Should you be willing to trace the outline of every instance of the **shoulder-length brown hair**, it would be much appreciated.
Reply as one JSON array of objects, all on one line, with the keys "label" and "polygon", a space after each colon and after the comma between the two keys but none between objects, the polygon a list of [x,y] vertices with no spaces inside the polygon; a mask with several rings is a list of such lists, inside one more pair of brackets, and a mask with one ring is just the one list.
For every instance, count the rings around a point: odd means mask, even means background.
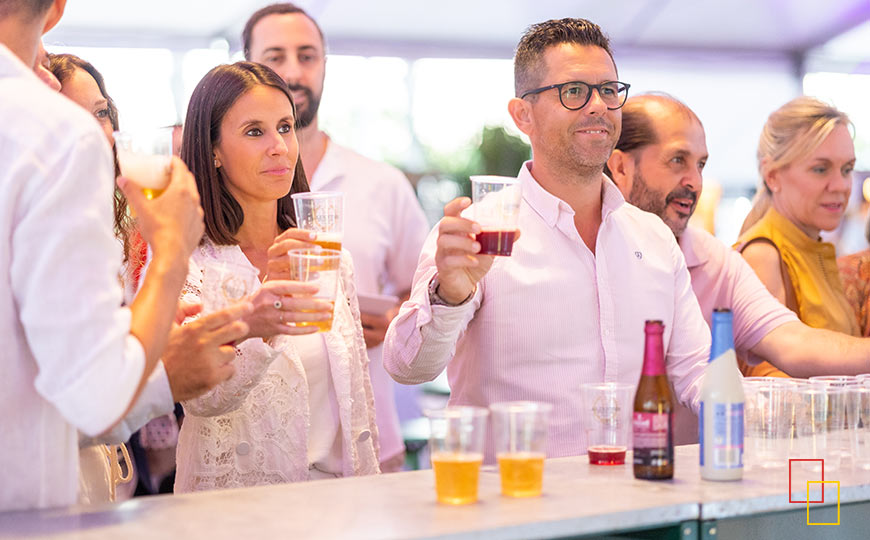
[{"label": "shoulder-length brown hair", "polygon": [[[240,205],[230,192],[223,172],[214,166],[214,147],[220,142],[220,127],[224,117],[235,102],[249,90],[259,85],[268,86],[279,90],[287,96],[295,115],[296,111],[291,94],[284,81],[271,68],[251,62],[238,62],[234,64],[217,66],[207,73],[195,88],[188,107],[182,141],[181,159],[185,162],[195,178],[200,195],[204,216],[206,234],[215,244],[228,245],[237,244],[236,236],[244,220],[244,213]],[[281,231],[297,226],[291,197],[293,193],[310,191],[304,169],[298,155],[293,182],[289,193],[278,200],[277,223]]]}]

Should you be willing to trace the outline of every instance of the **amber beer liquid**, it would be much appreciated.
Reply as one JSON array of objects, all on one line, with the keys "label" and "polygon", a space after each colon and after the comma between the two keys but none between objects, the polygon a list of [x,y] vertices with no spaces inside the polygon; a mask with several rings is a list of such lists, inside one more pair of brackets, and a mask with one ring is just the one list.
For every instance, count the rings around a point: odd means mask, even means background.
[{"label": "amber beer liquid", "polygon": [[502,493],[507,496],[516,497],[535,497],[542,494],[542,482],[545,454],[533,452],[523,452],[513,453],[505,452],[497,455],[501,477]]},{"label": "amber beer liquid", "polygon": [[316,233],[316,239],[311,242],[312,243],[326,249],[341,251],[342,245],[342,240],[341,235],[332,233]]},{"label": "amber beer liquid", "polygon": [[432,463],[435,475],[437,500],[442,503],[455,505],[468,504],[478,501],[478,493],[479,471],[483,458],[481,454],[467,453],[448,453],[440,452],[432,455]]},{"label": "amber beer liquid", "polygon": [[673,477],[674,460],[673,437],[673,419],[674,399],[666,377],[663,347],[663,336],[664,326],[661,321],[645,321],[645,349],[642,373],[635,396],[633,419],[633,470],[635,478],[644,479],[669,479]]},{"label": "amber beer liquid", "polygon": [[493,230],[485,229],[476,235],[476,240],[481,246],[480,255],[510,256],[512,252],[512,248],[516,234],[516,230]]}]

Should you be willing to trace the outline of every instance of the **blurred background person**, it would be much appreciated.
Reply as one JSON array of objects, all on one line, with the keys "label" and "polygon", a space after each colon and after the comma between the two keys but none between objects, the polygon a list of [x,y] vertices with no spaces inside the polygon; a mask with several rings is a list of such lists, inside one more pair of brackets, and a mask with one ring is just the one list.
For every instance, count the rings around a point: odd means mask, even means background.
[{"label": "blurred background person", "polygon": [[[224,261],[247,267],[263,281],[251,299],[256,310],[246,318],[250,328],[249,339],[238,347],[237,375],[202,397],[184,402],[186,414],[179,439],[176,492],[269,484],[378,473],[377,433],[372,392],[349,255],[344,257],[335,304],[310,297],[317,285],[281,279],[287,275],[287,250],[300,247],[314,247],[311,233],[295,229],[295,216],[290,194],[309,191],[295,134],[296,113],[291,95],[284,81],[270,69],[258,64],[242,62],[213,68],[197,86],[192,95],[185,124],[182,155],[196,177],[205,209],[206,238],[193,254],[183,299],[197,302],[203,293],[203,270],[209,262]],[[315,326],[297,327],[292,322],[326,320],[335,309],[331,331],[318,333]]]},{"label": "blurred background person", "polygon": [[[819,232],[835,230],[842,221],[852,188],[852,174],[856,160],[849,119],[846,114],[812,97],[799,97],[789,102],[770,115],[762,131],[757,154],[761,183],[752,211],[744,223],[736,247],[772,294],[809,326],[828,329],[854,336],[861,336],[857,318],[845,295],[837,266],[834,245],[821,240]],[[745,376],[787,376],[767,362],[754,366],[742,365]]]},{"label": "blurred background person", "polygon": [[298,134],[302,163],[309,173],[311,191],[339,191],[345,194],[345,219],[343,245],[353,256],[356,282],[359,295],[391,295],[399,298],[399,302],[386,312],[366,312],[366,304],[362,301],[362,322],[368,353],[379,428],[381,469],[385,472],[399,471],[404,463],[404,447],[396,407],[395,384],[383,368],[383,342],[386,331],[401,302],[408,297],[421,248],[430,228],[412,187],[405,176],[395,167],[369,159],[337,143],[319,128],[317,115],[323,91],[326,62],[326,43],[320,27],[305,11],[291,3],[276,3],[255,12],[246,23],[242,37],[245,58],[268,66],[283,78],[293,93],[298,113]]},{"label": "blurred background person", "polygon": [[[870,336],[870,249],[838,258],[837,262],[843,286],[844,293],[856,316],[861,334],[866,337]],[[870,217],[865,223],[865,237],[870,244]]]}]

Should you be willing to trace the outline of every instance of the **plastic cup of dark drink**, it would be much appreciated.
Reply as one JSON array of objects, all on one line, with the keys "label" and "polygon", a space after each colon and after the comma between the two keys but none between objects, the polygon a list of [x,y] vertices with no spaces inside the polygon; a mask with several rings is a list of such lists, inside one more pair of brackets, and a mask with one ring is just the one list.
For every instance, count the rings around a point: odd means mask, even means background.
[{"label": "plastic cup of dark drink", "polygon": [[492,176],[471,176],[473,208],[472,206],[473,219],[481,226],[482,231],[476,235],[476,240],[482,246],[479,254],[486,255],[510,256],[517,230],[517,222],[521,197],[520,181],[515,177]]},{"label": "plastic cup of dark drink", "polygon": [[624,465],[627,448],[631,446],[631,423],[633,408],[634,385],[625,383],[583,383],[581,387],[581,416],[586,436],[586,449],[591,465]]}]

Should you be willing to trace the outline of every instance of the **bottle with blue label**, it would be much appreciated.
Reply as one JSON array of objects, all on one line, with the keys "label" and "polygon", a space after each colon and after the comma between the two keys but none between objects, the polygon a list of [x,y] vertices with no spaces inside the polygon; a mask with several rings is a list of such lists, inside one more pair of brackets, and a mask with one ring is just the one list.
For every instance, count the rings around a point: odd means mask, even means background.
[{"label": "bottle with blue label", "polygon": [[734,349],[732,313],[727,309],[715,309],[712,320],[712,343],[710,359],[706,369],[701,392],[701,404],[699,418],[700,464],[702,479],[724,481],[741,479],[743,470],[744,428],[744,395],[741,375],[738,368]]}]

